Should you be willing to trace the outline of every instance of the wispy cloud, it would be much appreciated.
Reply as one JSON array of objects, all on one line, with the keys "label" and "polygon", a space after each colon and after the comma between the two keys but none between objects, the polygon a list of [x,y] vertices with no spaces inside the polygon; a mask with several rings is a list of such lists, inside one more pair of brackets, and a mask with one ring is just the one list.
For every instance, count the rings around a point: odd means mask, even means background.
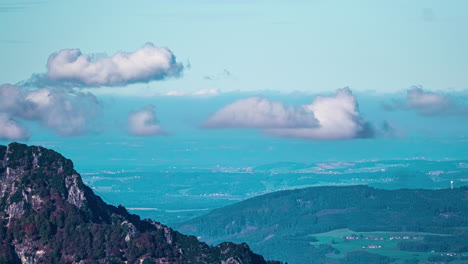
[{"label": "wispy cloud", "polygon": [[364,121],[360,114],[358,104],[356,99],[349,88],[337,89],[335,94],[331,96],[318,96],[310,104],[295,107],[285,106],[283,103],[271,101],[265,98],[258,97],[254,97],[238,100],[222,108],[216,112],[206,120],[203,126],[207,128],[253,128],[262,129],[263,132],[277,136],[299,138],[325,140],[363,138],[375,136],[375,131],[370,124]]},{"label": "wispy cloud", "polygon": [[83,54],[81,50],[77,49],[65,49],[51,55],[50,56],[47,63],[47,72],[44,74],[35,74],[28,80],[20,85],[38,87],[56,86],[65,87],[88,87],[111,86],[123,86],[136,83],[147,83],[152,81],[181,76],[184,67],[181,63],[177,62],[175,55],[169,49],[157,47],[153,43],[148,43],[134,52],[119,52],[111,56],[99,56],[91,54]]},{"label": "wispy cloud", "polygon": [[155,114],[154,107],[150,105],[143,108],[143,109],[133,112],[129,114],[127,122],[128,132],[133,135],[138,136],[153,136],[158,135],[165,134],[165,131],[158,125],[158,121]]},{"label": "wispy cloud", "polygon": [[401,110],[411,110],[415,111],[419,114],[425,116],[448,115],[464,115],[468,114],[468,108],[458,103],[455,99],[450,96],[425,90],[420,86],[414,86],[407,90],[405,100],[400,100],[394,99],[389,102],[383,102],[383,108],[388,111]]},{"label": "wispy cloud", "polygon": [[182,91],[169,91],[164,94],[166,96],[180,96],[199,97],[208,97],[220,95],[221,92],[217,89],[213,89],[202,89],[191,93]]},{"label": "wispy cloud", "polygon": [[218,80],[228,78],[231,76],[231,72],[229,70],[225,69],[221,72],[216,74],[211,75],[207,75],[203,77],[203,79],[208,80]]},{"label": "wispy cloud", "polygon": [[4,1],[3,3],[0,3],[0,13],[5,13],[18,12],[28,8],[37,6],[42,4],[46,2],[44,1],[27,1],[15,0],[17,1],[12,1],[8,2]]}]

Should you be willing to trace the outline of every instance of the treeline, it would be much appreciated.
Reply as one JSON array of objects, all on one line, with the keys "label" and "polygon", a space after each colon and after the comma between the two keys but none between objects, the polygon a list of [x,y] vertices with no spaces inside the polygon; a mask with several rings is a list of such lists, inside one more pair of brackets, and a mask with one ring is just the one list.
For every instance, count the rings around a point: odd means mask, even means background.
[{"label": "treeline", "polygon": [[430,251],[439,252],[448,252],[459,253],[468,252],[468,231],[465,231],[460,234],[458,234],[451,236],[438,236],[430,235],[424,236],[424,239],[420,241],[403,241],[398,244],[398,248],[403,251],[422,252],[432,252]]},{"label": "treeline", "polygon": [[[295,254],[299,251],[310,252],[306,258],[311,259],[325,258],[327,253],[320,250],[306,242],[290,238],[301,238],[338,229],[350,229],[357,232],[387,231],[392,232],[429,232],[458,236],[457,231],[468,225],[468,204],[465,199],[468,195],[468,187],[438,190],[416,189],[382,190],[364,186],[347,186],[343,187],[329,186],[327,187],[316,187],[276,192],[253,198],[222,208],[214,210],[208,214],[188,221],[179,225],[178,229],[182,232],[190,233],[199,236],[211,243],[222,241],[247,242],[257,251],[267,256],[287,260],[293,260],[297,263],[307,263],[302,256]],[[442,249],[445,242],[449,244],[450,249],[455,248],[457,243],[463,245],[459,240],[465,239],[456,237],[436,245]],[[437,244],[428,240],[421,245],[411,244],[401,244],[402,248],[414,246],[426,247],[428,243]],[[458,247],[459,252],[466,247]]]},{"label": "treeline", "polygon": [[180,230],[185,231],[195,230],[196,234],[211,238],[234,237],[262,238],[274,231],[276,235],[292,235],[297,237],[309,234],[326,232],[335,229],[348,228],[358,232],[373,231],[408,231],[446,233],[452,233],[454,227],[468,226],[468,203],[463,199],[468,193],[468,188],[464,187],[452,190],[380,190],[365,186],[349,186],[347,187],[319,187],[277,192],[250,199],[236,204],[212,211],[207,215],[190,220],[180,225]]}]

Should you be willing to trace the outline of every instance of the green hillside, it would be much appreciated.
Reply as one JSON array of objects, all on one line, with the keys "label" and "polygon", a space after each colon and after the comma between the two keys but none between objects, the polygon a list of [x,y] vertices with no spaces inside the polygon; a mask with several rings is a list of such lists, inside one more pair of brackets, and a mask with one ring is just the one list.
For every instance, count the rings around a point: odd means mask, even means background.
[{"label": "green hillside", "polygon": [[[213,244],[222,241],[248,242],[254,250],[270,258],[274,258],[293,263],[373,263],[446,261],[464,263],[468,249],[468,187],[436,190],[415,189],[385,190],[376,189],[366,186],[348,186],[344,187],[316,187],[276,192],[246,200],[226,207],[215,210],[204,216],[193,219],[180,225],[178,230],[199,236],[203,240]],[[340,234],[325,234],[332,230],[348,230]],[[346,239],[345,236],[354,236],[358,239]],[[371,235],[377,231],[378,236]]]}]

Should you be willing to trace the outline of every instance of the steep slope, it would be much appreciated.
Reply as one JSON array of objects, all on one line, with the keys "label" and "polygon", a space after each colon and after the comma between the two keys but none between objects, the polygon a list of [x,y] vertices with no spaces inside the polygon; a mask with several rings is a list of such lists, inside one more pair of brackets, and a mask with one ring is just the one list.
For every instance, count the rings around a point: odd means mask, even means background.
[{"label": "steep slope", "polygon": [[[280,191],[253,198],[222,208],[214,210],[207,215],[190,220],[179,226],[178,231],[202,236],[202,240],[211,243],[222,241],[247,242],[255,250],[266,256],[294,263],[305,263],[322,258],[336,251],[331,243],[318,246],[313,235],[339,229],[348,229],[358,232],[382,231],[387,232],[429,232],[456,235],[445,240],[446,250],[460,252],[468,251],[468,243],[459,243],[459,241],[468,241],[468,187],[451,189],[433,190],[420,189],[380,190],[365,186],[347,186],[345,187],[316,187],[294,190]],[[416,241],[421,244],[402,243],[398,244],[401,250],[422,248],[427,252],[438,247],[433,243],[428,246],[426,242]]]},{"label": "steep slope", "polygon": [[246,244],[223,243],[215,247],[211,247],[191,236],[183,235],[159,223],[148,220],[141,220],[138,216],[129,214],[123,206],[114,207],[103,202],[91,189],[84,185],[79,174],[74,170],[72,162],[56,152],[40,147],[12,143],[6,147],[0,145],[0,263],[227,263],[266,263],[262,256],[252,253]]}]

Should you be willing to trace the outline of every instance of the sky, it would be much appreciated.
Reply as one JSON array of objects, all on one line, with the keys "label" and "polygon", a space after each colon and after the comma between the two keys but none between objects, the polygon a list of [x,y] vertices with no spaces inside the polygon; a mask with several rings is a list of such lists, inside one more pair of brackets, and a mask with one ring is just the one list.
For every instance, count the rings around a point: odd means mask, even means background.
[{"label": "sky", "polygon": [[56,148],[85,168],[96,166],[116,166],[124,161],[135,166],[166,164],[185,166],[225,164],[239,166],[281,161],[358,160],[373,159],[468,159],[468,147],[468,33],[468,2],[464,1],[246,1],[242,0],[148,1],[0,1],[0,144],[16,141]]}]

